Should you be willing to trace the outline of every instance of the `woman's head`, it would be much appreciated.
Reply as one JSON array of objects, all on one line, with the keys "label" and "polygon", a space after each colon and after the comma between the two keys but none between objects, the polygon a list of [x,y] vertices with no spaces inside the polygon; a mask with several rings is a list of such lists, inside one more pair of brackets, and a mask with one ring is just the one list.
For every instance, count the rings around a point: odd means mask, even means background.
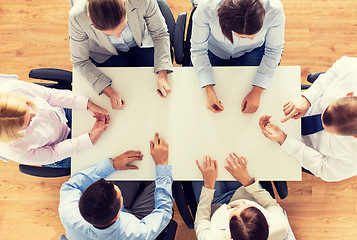
[{"label": "woman's head", "polygon": [[269,229],[268,224],[265,217],[261,211],[255,207],[247,205],[243,202],[238,204],[236,209],[231,212],[230,217],[230,222],[229,224],[230,228],[231,236],[233,240],[247,240],[251,239],[260,240],[267,240],[269,233]]},{"label": "woman's head", "polygon": [[[126,10],[124,0],[88,0],[88,13],[91,20],[95,28],[104,32],[107,31],[111,31],[115,30],[119,27],[122,31],[125,27],[122,29],[118,26],[122,24],[126,25]],[[117,35],[115,34],[108,34],[111,35]]]},{"label": "woman's head", "polygon": [[36,107],[34,103],[28,99],[21,96],[9,94],[0,94],[0,142],[9,143],[13,142],[23,137],[23,135],[18,132],[28,127],[32,119],[35,115],[35,111]]},{"label": "woman's head", "polygon": [[233,38],[232,31],[238,36],[244,36],[250,39],[253,39],[255,34],[259,32],[263,25],[264,20],[265,16],[265,10],[263,5],[260,0],[225,0],[219,8],[218,13],[219,22],[223,35],[233,43]]}]

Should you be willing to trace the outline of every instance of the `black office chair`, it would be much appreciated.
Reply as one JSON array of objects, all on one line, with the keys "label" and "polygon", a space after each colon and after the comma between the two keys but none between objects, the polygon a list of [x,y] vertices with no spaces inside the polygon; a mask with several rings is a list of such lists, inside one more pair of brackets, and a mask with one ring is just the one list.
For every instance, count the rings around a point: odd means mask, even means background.
[{"label": "black office chair", "polygon": [[[41,69],[34,69],[30,71],[29,76],[31,78],[51,81],[52,82],[40,83],[35,84],[41,85],[47,87],[59,89],[65,89],[72,90],[72,72],[66,70],[51,68],[43,68]],[[47,177],[45,178],[54,177],[59,177],[66,176],[70,175],[71,169],[69,168],[53,168],[42,166],[34,166],[30,165],[20,164],[19,167],[20,172],[33,176],[40,177]]]}]

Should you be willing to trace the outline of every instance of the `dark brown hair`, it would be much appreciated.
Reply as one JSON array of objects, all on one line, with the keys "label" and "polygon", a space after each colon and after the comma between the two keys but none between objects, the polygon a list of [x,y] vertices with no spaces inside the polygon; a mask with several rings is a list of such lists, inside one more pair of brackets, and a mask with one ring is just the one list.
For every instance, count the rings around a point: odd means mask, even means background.
[{"label": "dark brown hair", "polygon": [[102,178],[89,186],[82,194],[79,201],[79,209],[82,216],[86,221],[93,225],[97,227],[104,227],[110,225],[113,221],[119,212],[122,205],[122,201],[118,196],[113,183],[107,181]]},{"label": "dark brown hair", "polygon": [[233,43],[233,39],[232,30],[238,34],[247,35],[252,35],[257,33],[262,28],[264,20],[265,14],[265,10],[263,4],[258,0],[225,0],[219,8],[217,13],[218,13],[219,22],[223,35]]},{"label": "dark brown hair", "polygon": [[126,13],[126,9],[122,0],[88,0],[88,7],[89,15],[94,26],[96,28],[102,31],[111,30],[116,28],[122,21],[125,17]]},{"label": "dark brown hair", "polygon": [[260,210],[255,207],[248,207],[242,211],[238,218],[236,215],[231,218],[229,226],[230,226],[230,232],[233,240],[267,240],[269,233],[269,229],[268,224],[263,214]]},{"label": "dark brown hair", "polygon": [[330,127],[335,127],[338,133],[342,135],[349,136],[357,136],[357,96],[347,96],[337,100],[329,105],[324,112],[322,120],[325,126]]}]

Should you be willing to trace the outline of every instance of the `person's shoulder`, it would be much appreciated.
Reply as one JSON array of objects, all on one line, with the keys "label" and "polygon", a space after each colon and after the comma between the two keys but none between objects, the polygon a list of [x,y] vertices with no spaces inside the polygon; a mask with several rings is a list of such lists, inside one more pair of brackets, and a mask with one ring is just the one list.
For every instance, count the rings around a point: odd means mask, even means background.
[{"label": "person's shoulder", "polygon": [[266,10],[266,11],[270,11],[276,13],[282,13],[283,11],[283,5],[280,0],[263,0],[262,2]]},{"label": "person's shoulder", "polygon": [[1,84],[1,88],[2,92],[12,91],[13,90],[21,88],[23,88],[27,85],[32,83],[28,83],[20,80],[8,80],[10,81],[5,81],[5,82]]},{"label": "person's shoulder", "polygon": [[76,18],[76,17],[84,14],[87,15],[87,7],[88,3],[87,0],[76,0],[73,6],[72,7],[69,12],[69,16],[72,17]]},{"label": "person's shoulder", "polygon": [[338,72],[341,70],[354,71],[357,69],[357,58],[353,57],[344,56],[340,58],[333,64],[332,68]]}]

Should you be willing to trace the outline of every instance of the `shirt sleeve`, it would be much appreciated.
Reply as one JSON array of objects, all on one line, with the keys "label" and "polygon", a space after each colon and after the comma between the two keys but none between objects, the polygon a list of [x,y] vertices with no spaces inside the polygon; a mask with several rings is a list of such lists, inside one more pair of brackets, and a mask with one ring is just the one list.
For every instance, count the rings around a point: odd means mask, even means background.
[{"label": "shirt sleeve", "polygon": [[173,71],[173,68],[171,60],[170,45],[170,37],[165,20],[160,10],[156,0],[148,0],[148,8],[144,17],[145,18],[149,33],[153,41],[154,45],[154,72],[157,73],[162,70],[167,70],[169,73]]},{"label": "shirt sleeve", "polygon": [[[31,148],[31,143],[27,143],[21,142],[15,145],[15,152],[18,148],[20,157],[16,161],[23,164],[28,164],[41,165],[50,164],[68,157],[74,156],[80,152],[93,146],[88,133],[87,133],[71,139],[67,139],[57,144],[51,146],[35,147]],[[28,150],[24,152],[23,148],[21,148],[21,145],[30,146]]]},{"label": "shirt sleeve", "polygon": [[173,182],[171,170],[171,166],[167,165],[156,165],[156,180],[155,182],[156,186],[154,195],[155,201],[155,208],[152,213],[142,219],[140,222],[141,227],[145,229],[145,239],[155,239],[162,231],[168,224],[172,217],[173,198],[172,195],[172,182]]},{"label": "shirt sleeve", "polygon": [[320,75],[314,82],[306,91],[302,93],[303,96],[307,98],[311,105],[313,104],[319,99],[323,96],[329,86],[336,78],[338,74],[339,68],[343,67],[346,58],[348,57],[343,57],[336,61],[330,69],[325,73]]},{"label": "shirt sleeve", "polygon": [[[294,157],[303,167],[307,169],[316,176],[319,177],[325,181],[329,182],[342,180],[354,175],[351,171],[355,169],[351,167],[355,160],[347,157],[332,157],[326,156],[315,150],[307,146],[302,142],[296,140],[288,136],[284,142],[281,146],[284,151],[290,156]],[[339,144],[339,146],[333,146],[337,148],[347,156],[351,151],[355,151],[355,149],[349,145],[345,144]]]},{"label": "shirt sleeve", "polygon": [[65,228],[71,228],[76,222],[75,229],[89,229],[90,224],[84,220],[80,214],[78,204],[81,195],[83,191],[93,183],[102,178],[105,178],[116,170],[107,158],[106,160],[96,165],[90,167],[79,172],[75,174],[66,182],[62,186],[60,190],[60,196],[59,211],[61,222],[64,224]]},{"label": "shirt sleeve", "polygon": [[202,188],[198,206],[195,218],[194,226],[197,238],[200,239],[210,239],[211,233],[212,235],[210,226],[211,224],[210,218],[211,212],[211,205],[213,198],[215,190],[206,188],[203,186]]},{"label": "shirt sleeve", "polygon": [[82,110],[86,110],[87,108],[89,98],[75,93],[69,90],[60,90],[52,88],[48,88],[40,85],[23,81],[11,81],[5,84],[7,89],[8,89],[7,93],[18,94],[24,96],[34,97],[39,97],[43,99],[48,102],[51,106],[65,108],[77,109]]},{"label": "shirt sleeve", "polygon": [[81,75],[83,75],[89,83],[98,94],[101,94],[105,87],[111,84],[111,79],[99,70],[92,62],[89,57],[89,39],[87,34],[82,28],[71,11],[70,10],[69,19],[69,29],[70,47],[70,51],[73,67],[79,71]]},{"label": "shirt sleeve", "polygon": [[257,72],[253,81],[253,85],[261,87],[265,89],[268,89],[275,70],[278,66],[281,60],[284,42],[285,22],[285,17],[284,12],[282,6],[277,9],[275,14],[277,15],[276,19],[273,23],[267,30],[265,42],[265,51],[261,62],[258,68]]},{"label": "shirt sleeve", "polygon": [[214,75],[210,61],[208,55],[208,42],[210,34],[210,28],[209,23],[204,11],[199,4],[193,15],[192,29],[191,44],[191,58],[193,65],[198,77],[200,86],[203,87],[207,85],[215,85]]}]

